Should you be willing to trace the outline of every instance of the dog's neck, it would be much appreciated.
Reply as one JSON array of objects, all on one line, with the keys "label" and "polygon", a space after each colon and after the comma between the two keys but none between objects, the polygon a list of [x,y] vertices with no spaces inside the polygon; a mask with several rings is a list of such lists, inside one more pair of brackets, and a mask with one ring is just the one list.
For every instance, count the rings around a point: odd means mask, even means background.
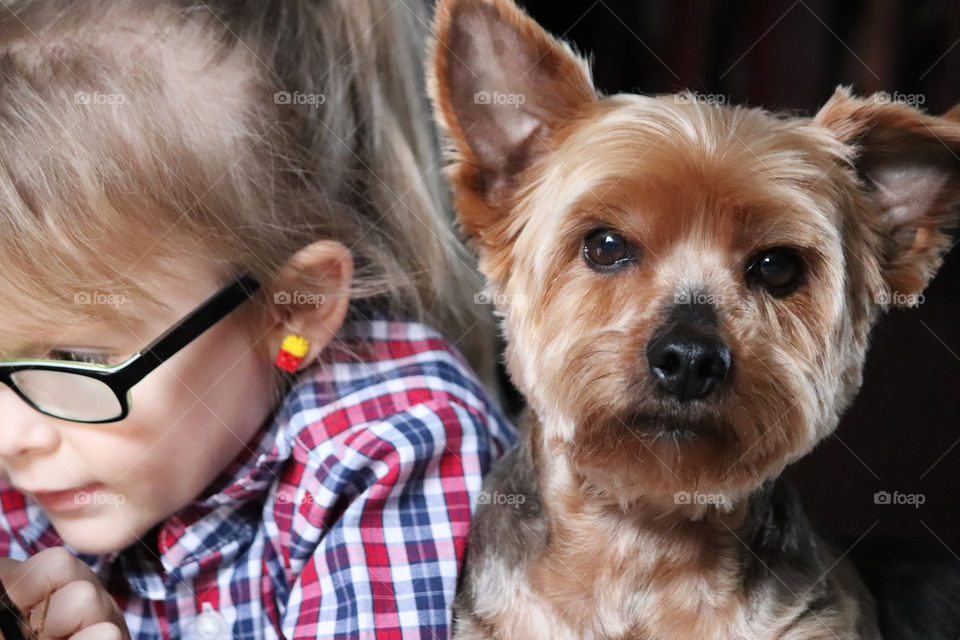
[{"label": "dog's neck", "polygon": [[[541,454],[538,465],[539,488],[545,505],[549,505],[546,515],[552,530],[569,527],[592,532],[600,537],[606,534],[619,535],[626,531],[650,541],[669,536],[675,549],[677,540],[682,538],[694,557],[721,544],[735,542],[751,514],[751,504],[748,496],[719,505],[696,502],[695,491],[689,491],[690,501],[669,501],[660,496],[638,496],[626,506],[606,494],[575,469],[566,456],[548,443],[541,443]],[[662,544],[643,545],[647,549],[663,548]]]},{"label": "dog's neck", "polygon": [[[641,495],[625,509],[617,501],[606,498],[579,475],[560,450],[543,441],[543,424],[529,418],[526,441],[541,503],[549,550],[532,563],[531,581],[572,623],[590,617],[583,593],[619,602],[633,593],[659,594],[647,603],[637,603],[645,611],[648,603],[658,619],[677,621],[676,633],[693,633],[706,609],[714,609],[712,616],[733,628],[747,607],[745,594],[759,592],[759,584],[770,583],[784,566],[795,566],[800,561],[810,566],[809,585],[820,578],[816,563],[815,537],[795,495],[780,481],[771,481],[758,491],[721,509],[714,505],[677,504]],[[810,586],[800,580],[796,587],[802,591]]]},{"label": "dog's neck", "polygon": [[734,531],[742,524],[749,511],[750,498],[753,491],[726,487],[713,493],[694,487],[673,487],[665,491],[663,487],[631,487],[630,492],[620,488],[606,487],[596,482],[571,461],[574,445],[570,444],[576,432],[576,427],[559,417],[554,424],[530,411],[525,421],[527,425],[526,442],[537,467],[538,484],[547,502],[554,504],[569,504],[573,510],[569,515],[581,513],[580,509],[591,509],[595,515],[619,521],[634,521],[641,523],[652,521],[676,523],[701,521],[725,524]]},{"label": "dog's neck", "polygon": [[[752,510],[750,498],[725,503],[722,508],[714,504],[669,501],[661,497],[640,495],[626,507],[605,493],[603,489],[592,485],[569,461],[564,448],[544,437],[554,425],[545,424],[530,412],[526,421],[525,445],[528,449],[552,542],[566,539],[565,548],[574,548],[580,545],[595,546],[595,553],[623,551],[624,556],[639,561],[637,549],[644,549],[643,562],[654,568],[660,563],[677,561],[678,553],[694,562],[717,557],[718,549],[725,549],[724,556],[728,558],[748,552],[748,542],[741,539]],[[730,566],[730,574],[721,578],[728,579],[740,569]],[[582,536],[584,540],[573,542]]]}]

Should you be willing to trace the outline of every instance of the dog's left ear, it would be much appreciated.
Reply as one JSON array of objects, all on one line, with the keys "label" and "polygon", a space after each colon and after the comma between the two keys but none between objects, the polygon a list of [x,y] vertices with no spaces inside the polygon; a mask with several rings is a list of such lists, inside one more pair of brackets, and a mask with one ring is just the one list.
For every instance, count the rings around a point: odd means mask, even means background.
[{"label": "dog's left ear", "polygon": [[482,246],[492,244],[518,185],[517,177],[548,149],[551,136],[561,124],[574,117],[579,108],[597,101],[587,64],[566,45],[552,37],[511,0],[441,0],[437,3],[428,85],[437,118],[454,146],[456,163],[451,173],[460,220],[466,233]]},{"label": "dog's left ear", "polygon": [[890,101],[886,93],[864,98],[854,98],[845,88],[838,88],[834,95],[815,116],[814,123],[830,128],[840,140],[852,147],[855,166],[875,207],[875,218],[868,221],[882,236],[884,244],[880,249],[880,263],[884,278],[895,300],[911,300],[924,289],[939,267],[943,253],[950,243],[950,234],[958,220],[960,200],[960,104],[942,117],[928,115],[908,105]]}]

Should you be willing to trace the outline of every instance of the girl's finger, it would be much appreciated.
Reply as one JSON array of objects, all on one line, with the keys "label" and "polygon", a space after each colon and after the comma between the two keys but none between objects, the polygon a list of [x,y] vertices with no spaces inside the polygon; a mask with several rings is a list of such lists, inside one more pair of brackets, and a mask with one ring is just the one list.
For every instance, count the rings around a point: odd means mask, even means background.
[{"label": "girl's finger", "polygon": [[17,569],[24,562],[8,558],[0,558],[0,579],[5,584],[12,581],[13,576]]},{"label": "girl's finger", "polygon": [[110,622],[102,622],[86,628],[70,636],[68,640],[130,640],[129,636],[125,634],[117,625]]},{"label": "girl's finger", "polygon": [[45,622],[50,599],[50,594],[43,601],[34,607],[29,613],[29,626],[32,631],[40,637],[44,637]]},{"label": "girl's finger", "polygon": [[[42,636],[48,636],[57,638],[73,636],[86,628],[105,622],[116,624],[121,615],[113,600],[102,586],[86,580],[75,580],[56,590],[51,596],[43,624]],[[31,625],[36,630],[32,620]]]},{"label": "girl's finger", "polygon": [[49,595],[61,587],[76,580],[99,581],[97,577],[90,568],[64,547],[52,547],[38,553],[16,566],[9,566],[4,581],[9,597],[19,608],[25,612],[38,605]]},{"label": "girl's finger", "polygon": [[2,582],[3,590],[6,595],[6,601],[22,610],[24,615],[27,613],[23,609],[23,604],[22,600],[17,598],[13,592],[17,590],[13,588],[23,577],[22,566],[25,562],[15,560],[8,558],[0,558],[0,582]]}]

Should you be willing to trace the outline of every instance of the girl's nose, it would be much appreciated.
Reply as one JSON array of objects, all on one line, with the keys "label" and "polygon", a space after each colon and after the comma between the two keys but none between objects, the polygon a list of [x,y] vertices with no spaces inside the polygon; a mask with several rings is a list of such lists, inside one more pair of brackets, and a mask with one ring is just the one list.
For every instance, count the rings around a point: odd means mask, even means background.
[{"label": "girl's nose", "polygon": [[59,425],[54,424],[60,420],[41,414],[28,405],[4,384],[0,383],[0,458],[11,459],[35,450],[48,452],[54,450],[59,443]]}]

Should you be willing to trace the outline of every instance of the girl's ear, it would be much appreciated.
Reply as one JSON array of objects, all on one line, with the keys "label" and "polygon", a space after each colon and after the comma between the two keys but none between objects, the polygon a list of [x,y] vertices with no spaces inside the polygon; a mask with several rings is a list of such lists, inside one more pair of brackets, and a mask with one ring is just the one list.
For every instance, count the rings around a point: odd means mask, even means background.
[{"label": "girl's ear", "polygon": [[864,183],[865,192],[874,206],[867,224],[879,232],[883,240],[878,258],[884,278],[895,298],[911,300],[924,289],[939,267],[942,255],[950,244],[950,232],[956,228],[960,204],[960,105],[941,117],[932,116],[905,104],[891,103],[884,94],[862,98],[852,97],[847,89],[840,88],[815,116],[814,123],[830,128],[836,137],[851,147],[855,155],[854,165]]},{"label": "girl's ear", "polygon": [[454,146],[456,163],[452,175],[462,225],[468,234],[481,241],[488,226],[495,223],[516,187],[516,177],[545,149],[554,129],[574,116],[578,109],[597,100],[587,63],[563,43],[553,38],[510,0],[440,0],[436,8],[428,85],[437,118]]},{"label": "girl's ear", "polygon": [[353,273],[353,261],[349,250],[338,242],[322,239],[299,250],[281,270],[268,292],[273,306],[273,316],[277,324],[269,334],[267,341],[271,350],[271,357],[277,353],[284,339],[291,334],[301,335],[310,341],[310,347],[299,367],[304,368],[315,360],[341,327],[349,305]]}]

